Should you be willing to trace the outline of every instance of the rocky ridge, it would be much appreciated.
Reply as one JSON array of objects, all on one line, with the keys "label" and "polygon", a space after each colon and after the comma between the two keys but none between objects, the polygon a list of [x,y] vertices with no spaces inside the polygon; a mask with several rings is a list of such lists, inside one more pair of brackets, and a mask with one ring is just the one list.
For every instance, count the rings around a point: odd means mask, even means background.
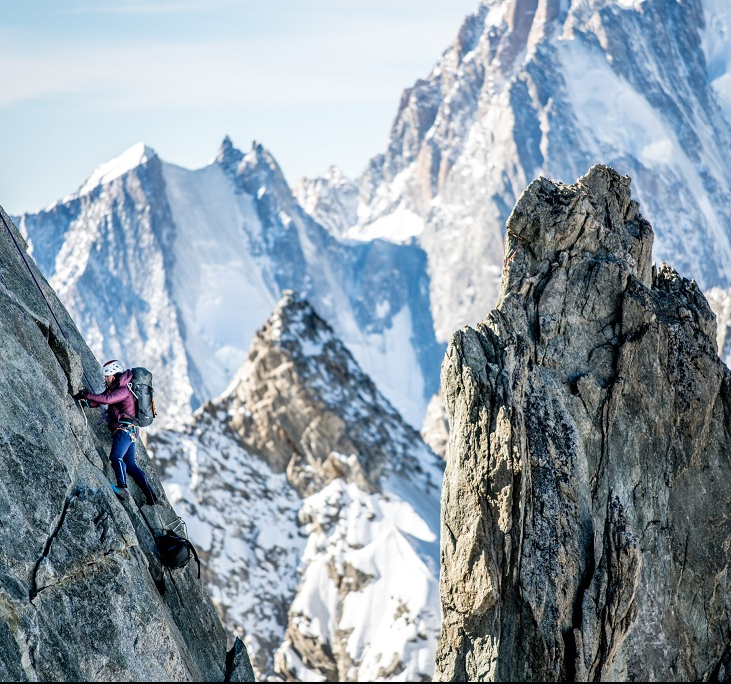
[{"label": "rocky ridge", "polygon": [[161,502],[155,507],[145,506],[143,494],[130,483],[131,499],[120,503],[109,486],[113,474],[108,458],[111,441],[108,431],[99,424],[99,409],[83,414],[70,396],[83,386],[98,390],[103,386],[100,367],[63,306],[27,253],[20,233],[0,208],[0,333],[3,361],[0,371],[0,455],[0,679],[11,681],[106,681],[110,680],[253,681],[253,673],[241,641],[227,654],[227,637],[203,584],[196,577],[195,563],[172,573],[161,566],[156,556],[153,532],[176,519],[141,444],[137,456]]},{"label": "rocky ridge", "polygon": [[[283,471],[302,496],[307,496],[340,476],[354,482],[367,491],[377,491],[385,474],[404,476],[415,473],[423,475],[429,487],[440,488],[442,470],[424,466],[431,460],[430,450],[422,447],[418,433],[404,422],[396,410],[380,393],[327,323],[295,291],[286,291],[276,310],[256,335],[247,360],[233,381],[221,405],[231,417],[228,424],[252,450],[263,455],[276,470]],[[276,369],[276,383],[271,377]]]},{"label": "rocky ridge", "polygon": [[731,373],[717,355],[715,317],[698,287],[665,264],[656,269],[650,260],[653,232],[629,194],[630,179],[597,165],[570,187],[540,177],[522,194],[507,223],[506,260],[498,305],[479,326],[455,332],[442,367],[442,384],[451,426],[442,501],[442,635],[436,658],[436,681],[594,681],[726,679],[730,660],[728,568],[731,561],[731,448],[728,422],[731,409]]},{"label": "rocky ridge", "polygon": [[[340,201],[356,204],[338,215],[358,215],[358,222],[339,229],[351,237],[366,240],[376,236],[397,241],[417,240],[428,256],[430,297],[437,339],[447,341],[456,328],[477,323],[495,305],[499,293],[505,222],[520,193],[532,179],[541,175],[570,183],[599,159],[633,178],[635,194],[656,229],[656,258],[674,264],[705,289],[731,286],[731,206],[727,182],[731,168],[726,150],[731,144],[729,81],[729,23],[725,4],[719,0],[687,0],[683,2],[583,0],[482,0],[464,21],[452,45],[442,53],[431,72],[404,91],[395,116],[386,150],[374,158],[358,180],[359,198],[350,191]],[[310,203],[305,208],[316,213],[320,210]],[[328,195],[328,206],[338,204]]]},{"label": "rocky ridge", "polygon": [[246,361],[225,393],[200,407],[186,432],[162,431],[149,442],[168,494],[189,522],[192,537],[207,560],[207,581],[222,618],[231,632],[245,638],[257,675],[292,680],[367,681],[405,677],[411,680],[431,677],[440,625],[438,598],[438,545],[439,495],[444,465],[378,391],[327,323],[296,293],[288,290],[255,338]]}]

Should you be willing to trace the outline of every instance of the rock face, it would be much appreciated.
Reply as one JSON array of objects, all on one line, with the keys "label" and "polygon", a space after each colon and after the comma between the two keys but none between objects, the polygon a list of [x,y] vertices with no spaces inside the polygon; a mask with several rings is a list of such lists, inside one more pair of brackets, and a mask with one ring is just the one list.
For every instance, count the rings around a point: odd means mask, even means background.
[{"label": "rock face", "polygon": [[441,594],[444,619],[434,678],[444,681],[613,680],[703,680],[728,677],[730,651],[728,566],[731,559],[731,447],[728,423],[731,406],[731,374],[717,356],[715,318],[698,287],[664,264],[657,271],[650,262],[653,232],[630,197],[630,179],[599,165],[571,186],[536,179],[521,196],[507,223],[506,262],[498,305],[476,329],[464,328],[453,336],[441,372],[451,431],[442,500],[442,557]]},{"label": "rock face", "polygon": [[112,472],[108,457],[111,441],[108,431],[98,423],[100,410],[88,411],[88,423],[70,396],[84,386],[98,390],[103,386],[99,366],[65,310],[26,252],[21,235],[0,208],[0,426],[0,679],[7,681],[157,681],[254,681],[246,652],[238,642],[227,656],[225,633],[203,584],[197,579],[194,562],[182,570],[164,570],[156,557],[153,532],[177,516],[167,502],[142,445],[138,443],[138,461],[162,501],[155,507],[144,506],[142,493],[131,483],[132,498],[120,504],[109,485]]},{"label": "rock face", "polygon": [[247,360],[223,395],[201,406],[186,432],[167,430],[151,437],[150,443],[168,495],[189,522],[192,539],[206,559],[206,579],[223,620],[231,633],[245,638],[256,672],[263,679],[277,677],[292,681],[431,680],[441,621],[438,594],[439,554],[439,498],[444,464],[423,442],[373,384],[332,329],[300,295],[288,290],[264,326],[257,332]]}]

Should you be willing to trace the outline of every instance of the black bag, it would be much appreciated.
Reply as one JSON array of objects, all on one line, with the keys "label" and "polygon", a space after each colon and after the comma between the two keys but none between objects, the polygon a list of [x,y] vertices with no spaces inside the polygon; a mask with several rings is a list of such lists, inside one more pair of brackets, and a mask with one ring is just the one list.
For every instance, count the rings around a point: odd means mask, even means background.
[{"label": "black bag", "polygon": [[200,578],[200,562],[198,556],[194,547],[190,541],[171,530],[166,530],[165,532],[156,537],[158,556],[162,564],[167,567],[176,569],[185,567],[191,558],[191,552],[198,566],[198,578]]},{"label": "black bag", "polygon": [[135,405],[136,413],[133,422],[140,427],[148,427],[156,416],[152,382],[152,373],[148,370],[142,367],[136,367],[131,369],[132,375],[132,379],[128,386],[135,398]]}]

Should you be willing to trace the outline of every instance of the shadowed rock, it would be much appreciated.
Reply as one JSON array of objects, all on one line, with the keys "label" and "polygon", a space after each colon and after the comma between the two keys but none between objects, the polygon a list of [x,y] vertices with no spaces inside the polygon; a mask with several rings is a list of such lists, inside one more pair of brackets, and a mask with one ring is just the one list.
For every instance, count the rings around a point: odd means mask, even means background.
[{"label": "shadowed rock", "polygon": [[728,431],[731,374],[717,356],[715,317],[697,286],[664,264],[656,272],[650,261],[653,233],[630,196],[630,179],[597,165],[570,187],[539,178],[523,193],[507,223],[506,260],[498,305],[476,329],[465,328],[454,334],[442,367],[442,385],[450,422],[450,436],[442,502],[442,576],[443,633],[436,657],[436,681],[626,680],[698,680],[728,676],[730,595],[726,584],[731,551],[731,436]]}]

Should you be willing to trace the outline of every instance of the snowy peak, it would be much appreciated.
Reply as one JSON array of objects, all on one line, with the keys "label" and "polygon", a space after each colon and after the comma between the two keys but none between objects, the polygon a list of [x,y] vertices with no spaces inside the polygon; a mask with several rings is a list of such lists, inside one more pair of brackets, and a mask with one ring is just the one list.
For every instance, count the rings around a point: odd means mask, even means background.
[{"label": "snowy peak", "polygon": [[228,425],[254,453],[259,453],[279,472],[286,471],[289,481],[305,497],[339,476],[353,482],[366,491],[377,491],[381,488],[380,478],[385,473],[415,472],[424,489],[437,488],[441,479],[441,463],[377,389],[330,327],[300,295],[288,290],[266,324],[258,331],[246,362],[227,391],[216,402],[228,415]]},{"label": "snowy peak", "polygon": [[[95,173],[96,183],[121,175],[86,195],[67,197],[48,211],[23,216],[21,223],[35,257],[66,301],[100,357],[144,358],[146,367],[174,367],[176,371],[165,374],[175,386],[166,388],[168,416],[181,417],[224,390],[244,361],[255,332],[264,323],[284,290],[293,289],[305,294],[384,393],[414,427],[421,424],[427,399],[434,391],[444,347],[436,343],[428,304],[424,253],[416,247],[341,242],[307,214],[295,199],[272,155],[257,142],[245,156],[226,137],[212,163],[194,171],[163,161],[144,146],[131,150]],[[110,329],[109,321],[125,315],[125,325]],[[125,300],[120,313],[120,292]],[[138,258],[143,244],[145,259]]]},{"label": "snowy peak", "polygon": [[166,490],[186,517],[194,542],[207,557],[206,581],[232,634],[245,633],[261,682],[274,672],[288,681],[376,681],[400,677],[410,681],[430,681],[441,622],[438,601],[438,543],[440,486],[444,466],[377,391],[326,322],[302,296],[291,290],[285,292],[252,344],[248,359],[228,392],[198,410],[187,433],[168,431],[151,439],[157,463],[163,464]]},{"label": "snowy peak", "polygon": [[728,186],[731,164],[723,151],[731,148],[731,94],[726,4],[716,0],[688,0],[684,2],[580,0],[486,0],[464,23],[454,44],[445,51],[430,75],[404,92],[385,155],[374,159],[360,181],[361,197],[357,225],[347,235],[365,240],[377,235],[393,240],[411,233],[428,254],[431,301],[438,339],[447,339],[453,330],[480,320],[496,303],[502,269],[504,226],[512,206],[533,177],[545,176],[571,183],[596,163],[609,164],[630,178],[647,217],[657,227],[654,260],[672,262],[703,286],[730,286],[731,218]]},{"label": "snowy peak", "polygon": [[232,180],[237,191],[245,193],[259,200],[266,194],[275,196],[278,200],[276,204],[280,203],[282,199],[290,198],[292,194],[282,171],[273,154],[260,143],[254,140],[249,152],[245,154],[234,145],[230,137],[226,134],[213,161],[219,165],[227,176]]},{"label": "snowy peak", "polygon": [[252,196],[257,204],[257,210],[266,227],[274,227],[282,223],[287,224],[297,215],[304,213],[296,201],[280,167],[273,155],[260,143],[253,141],[251,150],[245,155],[233,146],[230,139],[225,137],[215,161],[219,163],[228,177],[232,180],[236,193]]},{"label": "snowy peak", "polygon": [[223,169],[227,176],[233,179],[236,175],[238,167],[245,155],[234,146],[229,136],[226,135],[220,146],[218,151],[213,161],[219,164]]},{"label": "snowy peak", "polygon": [[285,290],[275,310],[262,331],[262,336],[266,336],[270,342],[276,344],[301,358],[323,355],[326,343],[337,344],[337,340],[331,327],[321,318],[317,314],[309,302],[293,290]]},{"label": "snowy peak", "polygon": [[359,189],[358,184],[347,177],[338,166],[331,166],[324,175],[313,179],[302,178],[295,185],[292,190],[295,197],[306,213],[335,237],[341,237],[346,230],[357,223],[357,215],[359,195]]},{"label": "snowy peak", "polygon": [[272,194],[280,198],[286,198],[291,197],[291,191],[280,167],[273,155],[260,143],[253,141],[251,150],[243,157],[237,171],[238,181],[242,189],[249,194],[260,199],[265,193]]},{"label": "snowy peak", "polygon": [[156,151],[141,142],[134,145],[117,157],[97,167],[77,192],[77,196],[82,196],[89,193],[97,187],[108,183],[122,176],[128,172],[148,162],[157,156]]}]

